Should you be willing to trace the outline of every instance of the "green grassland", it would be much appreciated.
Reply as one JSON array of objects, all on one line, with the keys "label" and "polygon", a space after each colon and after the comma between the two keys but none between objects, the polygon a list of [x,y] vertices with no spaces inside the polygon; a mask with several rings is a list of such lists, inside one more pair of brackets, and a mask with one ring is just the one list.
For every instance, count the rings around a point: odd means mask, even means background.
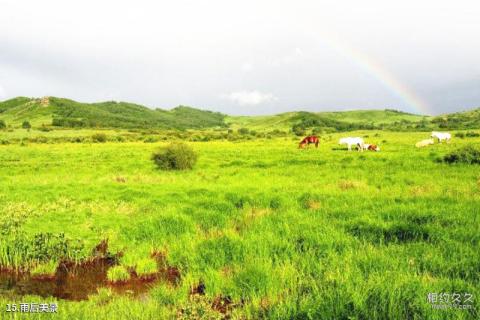
[{"label": "green grassland", "polygon": [[[418,150],[414,143],[430,136],[424,132],[361,131],[323,134],[320,148],[297,149],[298,139],[290,135],[281,138],[229,141],[189,142],[200,157],[193,171],[159,171],[150,160],[152,152],[167,142],[146,143],[142,141],[94,143],[21,143],[16,140],[37,131],[16,130],[3,133],[2,140],[14,139],[13,143],[0,146],[0,266],[32,267],[41,259],[56,262],[62,258],[58,251],[36,248],[34,236],[50,234],[60,240],[63,233],[68,241],[68,258],[79,260],[90,256],[94,247],[103,239],[108,238],[111,252],[122,252],[121,266],[148,273],[151,252],[164,252],[169,265],[176,266],[181,271],[181,282],[176,286],[160,282],[142,299],[116,295],[105,288],[85,302],[58,301],[59,311],[54,319],[154,319],[189,318],[185,310],[193,310],[207,319],[224,316],[209,307],[218,296],[230,296],[237,306],[228,312],[233,319],[475,319],[479,317],[480,281],[480,167],[472,165],[448,165],[437,160],[458,146],[480,143],[480,138],[455,139],[449,144],[438,144]],[[474,294],[473,310],[435,310],[427,301],[427,294],[460,292]],[[346,135],[364,136],[367,142],[380,144],[382,152],[349,152],[337,145],[338,138]],[[29,301],[55,301],[51,298],[0,296],[1,304]],[[56,130],[44,133],[49,138],[70,134],[90,136],[95,131],[85,130]],[[205,285],[205,297],[192,298],[188,292],[202,281]],[[29,314],[28,319],[51,319],[47,314]],[[109,137],[129,132],[104,131]],[[26,253],[25,248],[39,249],[38,255]],[[235,118],[240,128],[248,125],[240,118]]]}]

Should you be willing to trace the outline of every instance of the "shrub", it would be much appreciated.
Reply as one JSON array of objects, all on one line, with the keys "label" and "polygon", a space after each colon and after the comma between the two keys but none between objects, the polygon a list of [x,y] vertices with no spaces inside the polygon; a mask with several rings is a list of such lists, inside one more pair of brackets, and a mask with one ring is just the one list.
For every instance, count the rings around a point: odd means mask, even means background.
[{"label": "shrub", "polygon": [[447,163],[457,163],[476,164],[480,164],[480,148],[469,145],[462,148],[456,150],[444,156],[443,161]]},{"label": "shrub", "polygon": [[85,141],[85,138],[81,136],[76,136],[78,137],[72,137],[70,140],[70,142],[77,143],[81,143]]},{"label": "shrub", "polygon": [[4,120],[0,120],[0,129],[5,129],[7,126]]},{"label": "shrub", "polygon": [[299,125],[296,125],[292,127],[292,132],[297,136],[302,136],[306,134],[306,131],[304,127],[303,129],[303,127]]},{"label": "shrub", "polygon": [[249,129],[247,128],[239,128],[238,131],[239,134],[244,135],[245,135],[249,134]]},{"label": "shrub", "polygon": [[464,135],[467,137],[479,137],[480,135],[479,133],[471,131],[468,132]]},{"label": "shrub", "polygon": [[195,164],[197,160],[197,155],[191,147],[183,143],[173,143],[165,147],[161,148],[157,151],[152,154],[152,159],[158,167],[163,170],[181,170],[192,169]]},{"label": "shrub", "polygon": [[124,266],[115,266],[111,268],[110,268],[107,273],[107,277],[110,282],[124,282],[130,279],[130,275],[129,273]]},{"label": "shrub", "polygon": [[31,123],[30,125],[29,121],[25,121],[27,120],[23,121],[22,126],[23,129],[30,129],[31,127]]},{"label": "shrub", "polygon": [[462,132],[457,132],[455,135],[455,137],[461,138],[461,139],[465,138],[465,134]]},{"label": "shrub", "polygon": [[103,143],[107,141],[107,137],[106,134],[102,133],[94,133],[96,134],[92,135],[92,141],[95,142]]}]

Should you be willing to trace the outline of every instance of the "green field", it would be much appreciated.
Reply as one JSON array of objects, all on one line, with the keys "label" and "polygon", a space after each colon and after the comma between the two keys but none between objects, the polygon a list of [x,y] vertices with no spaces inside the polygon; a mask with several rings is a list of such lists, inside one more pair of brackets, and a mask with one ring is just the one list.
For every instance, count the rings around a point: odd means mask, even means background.
[{"label": "green field", "polygon": [[[0,266],[16,269],[54,268],[64,257],[58,252],[59,244],[70,260],[81,261],[92,257],[92,249],[104,239],[108,239],[110,254],[123,252],[117,263],[126,270],[147,273],[152,264],[152,253],[162,253],[168,265],[178,270],[181,276],[178,282],[159,281],[142,297],[119,294],[107,287],[83,301],[69,301],[43,297],[11,295],[0,282],[1,304],[58,301],[58,312],[55,317],[45,314],[25,314],[28,319],[166,319],[174,318],[295,319],[475,319],[479,317],[480,281],[480,167],[473,165],[448,165],[437,160],[460,145],[480,143],[480,138],[454,139],[451,143],[416,149],[414,143],[428,137],[429,133],[415,132],[358,131],[323,135],[319,149],[298,150],[296,137],[236,141],[189,142],[200,157],[193,171],[166,172],[158,170],[150,159],[152,152],[166,142],[53,143],[49,144],[14,142],[0,147]],[[475,298],[469,310],[435,310],[427,300],[428,293],[470,293]],[[348,152],[337,145],[338,137],[347,136],[368,136],[364,140],[381,145],[382,152]],[[3,133],[2,139],[22,138],[31,133],[24,130]],[[228,307],[225,311],[213,305],[222,297],[228,297]],[[195,295],[190,292],[201,283],[205,285],[205,295]],[[80,131],[56,131],[45,133],[54,136]],[[1,317],[22,317],[20,313],[8,314],[1,310]],[[39,238],[46,239],[42,246],[37,244]],[[84,130],[83,135],[91,135],[92,131]],[[110,136],[116,131],[105,131]]]}]

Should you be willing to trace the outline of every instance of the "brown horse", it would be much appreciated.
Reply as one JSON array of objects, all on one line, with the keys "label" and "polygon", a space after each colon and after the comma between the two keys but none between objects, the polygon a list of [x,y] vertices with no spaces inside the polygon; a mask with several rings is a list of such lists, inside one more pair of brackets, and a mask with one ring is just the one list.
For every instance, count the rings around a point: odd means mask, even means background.
[{"label": "brown horse", "polygon": [[318,137],[316,136],[306,136],[299,144],[299,148],[304,148],[305,146],[306,145],[315,144],[315,146],[317,149],[320,141]]}]

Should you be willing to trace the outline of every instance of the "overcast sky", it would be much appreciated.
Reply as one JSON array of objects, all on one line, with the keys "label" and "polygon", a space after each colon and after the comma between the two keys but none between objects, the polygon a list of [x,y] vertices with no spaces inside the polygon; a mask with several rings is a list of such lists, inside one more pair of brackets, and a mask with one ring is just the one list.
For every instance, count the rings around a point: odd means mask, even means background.
[{"label": "overcast sky", "polygon": [[435,114],[480,106],[480,1],[404,0],[400,1],[372,0],[353,1],[289,0],[196,1],[98,0],[67,1],[63,0],[0,0],[0,100],[18,96],[59,96],[87,102],[110,100],[128,101],[168,109],[181,104],[233,114],[265,114],[296,110],[314,111],[375,108],[389,108]]}]

